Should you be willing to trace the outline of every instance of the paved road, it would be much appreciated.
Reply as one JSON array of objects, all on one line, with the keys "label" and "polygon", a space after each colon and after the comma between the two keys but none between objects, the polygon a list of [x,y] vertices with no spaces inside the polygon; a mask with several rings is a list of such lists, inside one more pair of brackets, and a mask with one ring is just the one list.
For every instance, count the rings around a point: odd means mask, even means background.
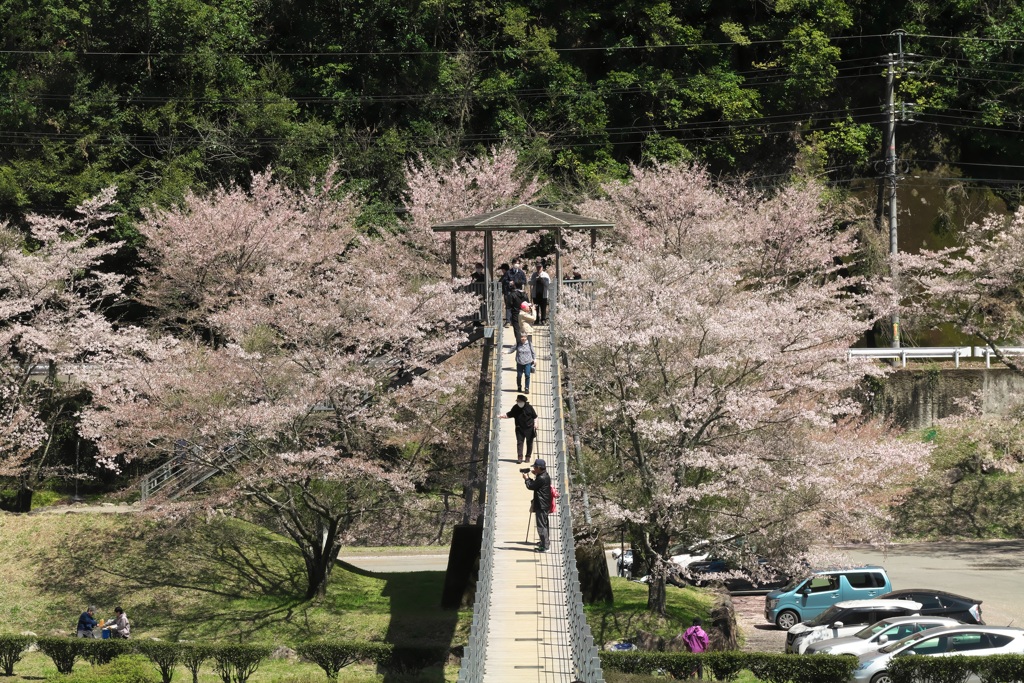
[{"label": "paved road", "polygon": [[983,617],[987,624],[1024,627],[1024,540],[997,541],[944,542],[903,544],[891,547],[887,553],[864,547],[852,547],[844,549],[855,562],[877,564],[885,567],[895,588],[936,588],[982,600]]}]

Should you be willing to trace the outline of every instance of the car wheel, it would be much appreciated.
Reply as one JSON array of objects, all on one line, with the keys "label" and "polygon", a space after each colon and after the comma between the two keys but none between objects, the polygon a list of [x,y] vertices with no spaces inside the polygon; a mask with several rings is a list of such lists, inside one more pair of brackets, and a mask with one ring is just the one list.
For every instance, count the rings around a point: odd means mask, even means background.
[{"label": "car wheel", "polygon": [[871,679],[871,683],[892,683],[892,679],[888,671],[884,671],[877,674]]},{"label": "car wheel", "polygon": [[799,622],[799,617],[797,613],[791,610],[784,610],[777,615],[775,623],[781,629],[787,631]]}]

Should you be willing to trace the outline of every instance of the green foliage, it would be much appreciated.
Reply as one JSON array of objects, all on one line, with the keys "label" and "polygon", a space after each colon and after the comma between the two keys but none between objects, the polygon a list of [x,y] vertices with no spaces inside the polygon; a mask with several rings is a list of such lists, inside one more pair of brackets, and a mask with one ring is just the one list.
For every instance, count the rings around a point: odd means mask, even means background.
[{"label": "green foliage", "polygon": [[245,683],[252,674],[259,667],[260,663],[270,655],[272,650],[269,646],[253,645],[225,645],[213,647],[212,656],[214,662],[214,668],[224,683]]},{"label": "green foliage", "polygon": [[109,663],[116,657],[133,651],[133,643],[121,638],[111,638],[107,639],[83,639],[82,656],[93,665],[101,665]]},{"label": "green foliage", "polygon": [[841,683],[849,680],[858,663],[856,658],[843,656],[805,657],[795,657],[783,654],[763,654],[759,653],[748,659],[748,667],[757,678],[768,683]]},{"label": "green foliage", "polygon": [[192,679],[193,683],[198,683],[198,677],[199,671],[203,663],[210,659],[213,655],[213,650],[212,646],[190,643],[181,645],[179,654],[181,663],[185,666],[192,675]]},{"label": "green foliage", "polygon": [[710,668],[716,680],[734,680],[742,669],[750,669],[759,680],[769,683],[844,683],[849,680],[857,664],[857,659],[850,657],[796,657],[780,654],[728,652],[712,652],[701,654],[683,653],[635,652],[601,652],[600,656],[603,669],[633,674],[650,674],[661,670],[674,678],[687,678],[696,668],[698,662],[703,661],[706,668]]},{"label": "green foliage", "polygon": [[747,667],[746,660],[741,653],[715,651],[707,652],[704,656],[705,666],[709,668],[715,679],[719,681],[731,681],[735,679],[743,669]]},{"label": "green foliage", "polygon": [[20,660],[26,650],[33,642],[33,638],[28,636],[15,635],[11,634],[0,634],[0,668],[6,676],[12,676],[15,664]]},{"label": "green foliage", "polygon": [[162,683],[171,683],[175,668],[182,659],[182,645],[177,643],[160,641],[144,641],[137,644],[136,650],[150,659],[160,670]]},{"label": "green foliage", "polygon": [[327,641],[315,641],[301,644],[296,649],[297,653],[302,657],[315,663],[323,669],[329,681],[336,680],[341,669],[358,661],[369,660],[378,663],[386,662],[391,655],[391,648],[388,644],[378,643]]},{"label": "green foliage", "polygon": [[76,660],[83,655],[87,639],[52,636],[39,638],[35,641],[39,649],[52,660],[59,673],[66,674],[71,673]]},{"label": "green foliage", "polygon": [[78,671],[63,679],[65,683],[157,683],[157,680],[147,659],[139,655],[119,655],[107,663],[96,665],[90,668]]},{"label": "green foliage", "polygon": [[[947,657],[909,656],[894,658],[888,666],[894,683],[964,683],[973,671],[977,670],[978,665],[982,665],[986,658],[956,655]],[[988,678],[987,680],[1011,680],[1011,679]],[[1024,660],[1024,657],[1014,656],[1017,660]]]}]

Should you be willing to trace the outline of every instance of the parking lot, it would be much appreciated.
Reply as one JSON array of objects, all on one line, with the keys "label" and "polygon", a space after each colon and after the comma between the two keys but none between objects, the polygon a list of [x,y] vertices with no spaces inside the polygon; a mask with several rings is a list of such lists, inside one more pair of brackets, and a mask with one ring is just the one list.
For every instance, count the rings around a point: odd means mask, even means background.
[{"label": "parking lot", "polygon": [[[983,618],[988,625],[1024,627],[1024,540],[995,541],[954,541],[896,544],[884,551],[868,546],[850,546],[843,548],[853,564],[877,564],[886,568],[894,589],[917,588],[932,588],[982,600]],[[744,650],[782,652],[786,634],[764,621],[764,597],[760,595],[733,597],[739,625],[746,641]]]}]

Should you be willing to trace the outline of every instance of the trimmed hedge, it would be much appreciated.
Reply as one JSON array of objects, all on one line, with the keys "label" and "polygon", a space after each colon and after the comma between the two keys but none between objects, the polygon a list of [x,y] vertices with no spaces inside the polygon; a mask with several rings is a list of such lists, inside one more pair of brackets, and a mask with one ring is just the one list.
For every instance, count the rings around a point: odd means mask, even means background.
[{"label": "trimmed hedge", "polygon": [[657,671],[663,671],[676,678],[685,678],[697,668],[697,664],[702,661],[718,680],[733,680],[742,669],[749,669],[760,679],[768,683],[847,683],[858,663],[856,658],[840,656],[797,656],[781,654],[729,652],[712,652],[703,654],[646,652],[600,652],[603,668],[634,674],[651,674]]},{"label": "trimmed hedge", "polygon": [[212,657],[214,648],[210,645],[189,643],[180,645],[180,662],[191,672],[193,683],[198,683],[198,673],[203,663]]},{"label": "trimmed hedge", "polygon": [[53,636],[55,637],[41,637],[36,639],[36,643],[39,649],[53,661],[59,673],[64,674],[70,674],[77,659],[83,655],[86,639]]},{"label": "trimmed hedge", "polygon": [[329,681],[335,681],[341,669],[359,661],[369,660],[379,664],[391,660],[392,647],[384,643],[337,641],[315,641],[297,646],[297,653],[302,657],[320,666],[324,671]]},{"label": "trimmed hedge", "polygon": [[894,658],[889,662],[889,673],[895,683],[902,681],[909,683],[964,683],[972,673],[982,666],[988,657],[973,657],[956,654],[945,657],[936,657],[913,654]]},{"label": "trimmed hedge", "polygon": [[261,662],[272,654],[272,648],[268,646],[254,645],[226,645],[212,647],[212,657],[214,661],[214,668],[224,683],[246,683],[248,679],[258,668]]},{"label": "trimmed hedge", "polygon": [[111,638],[109,639],[83,639],[81,654],[91,665],[104,665],[109,663],[115,658],[123,654],[129,654],[133,652],[133,645],[128,640],[119,638]]},{"label": "trimmed hedge", "polygon": [[[160,672],[162,683],[171,683],[174,673],[174,669],[182,658],[182,647],[179,643],[159,641],[141,641],[136,645],[136,650],[147,657],[156,665]],[[198,669],[194,675],[197,676]]]},{"label": "trimmed hedge", "polygon": [[14,665],[21,659],[26,650],[34,641],[33,637],[9,634],[0,634],[0,668],[2,668],[5,676],[13,676]]}]

